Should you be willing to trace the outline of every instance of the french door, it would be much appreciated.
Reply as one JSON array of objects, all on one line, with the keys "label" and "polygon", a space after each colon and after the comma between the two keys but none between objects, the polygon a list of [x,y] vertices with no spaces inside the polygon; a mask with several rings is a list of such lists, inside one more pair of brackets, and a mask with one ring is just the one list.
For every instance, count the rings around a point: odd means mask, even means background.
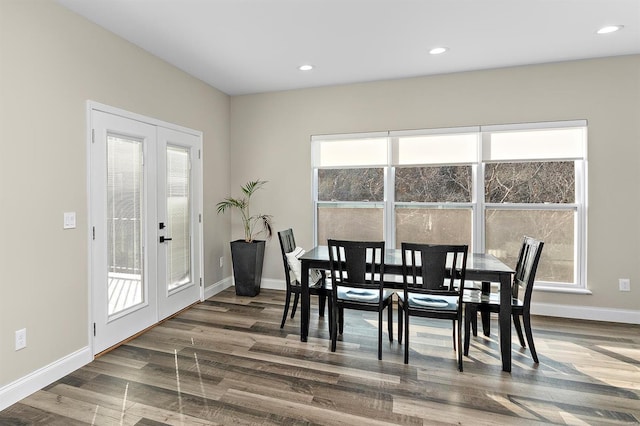
[{"label": "french door", "polygon": [[163,126],[135,115],[92,108],[90,112],[92,135],[90,150],[91,230],[91,287],[94,353],[98,353],[120,342],[201,299],[201,225],[200,206],[202,173],[200,163],[201,138],[199,134]]}]

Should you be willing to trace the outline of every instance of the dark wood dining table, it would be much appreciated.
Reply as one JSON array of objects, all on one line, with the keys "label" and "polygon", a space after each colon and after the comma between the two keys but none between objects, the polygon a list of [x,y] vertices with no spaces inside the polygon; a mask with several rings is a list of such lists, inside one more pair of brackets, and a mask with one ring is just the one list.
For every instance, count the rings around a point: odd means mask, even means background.
[{"label": "dark wood dining table", "polygon": [[[467,260],[466,279],[483,282],[483,291],[488,291],[488,282],[495,282],[500,284],[500,298],[501,302],[499,318],[499,332],[502,366],[502,371],[511,372],[511,287],[514,270],[492,255],[479,253],[470,253]],[[330,269],[328,246],[317,246],[303,255],[300,259],[301,263],[301,316],[300,337],[301,341],[306,342],[308,337],[310,312],[309,281],[309,269],[315,269],[326,270]],[[402,262],[401,249],[385,249],[385,275],[402,275]],[[394,287],[400,288],[402,284],[399,280]]]}]

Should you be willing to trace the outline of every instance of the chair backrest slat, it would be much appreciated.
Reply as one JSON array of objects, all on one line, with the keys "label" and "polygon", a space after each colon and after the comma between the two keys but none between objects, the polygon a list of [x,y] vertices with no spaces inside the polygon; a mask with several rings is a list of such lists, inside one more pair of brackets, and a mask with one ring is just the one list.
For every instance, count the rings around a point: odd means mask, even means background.
[{"label": "chair backrest slat", "polygon": [[288,253],[292,252],[296,248],[296,244],[293,232],[294,231],[290,228],[283,231],[278,232],[279,242],[280,242],[281,252],[282,259],[285,272],[285,280],[288,288],[292,282],[291,273],[286,255]]},{"label": "chair backrest slat", "polygon": [[329,239],[328,242],[330,263],[331,267],[331,277],[335,287],[340,285],[358,288],[374,289],[382,291],[384,270],[384,257],[385,243],[382,241],[378,242],[338,240]]},{"label": "chair backrest slat", "polygon": [[525,236],[521,247],[516,266],[512,288],[512,296],[517,299],[519,297],[520,287],[524,290],[524,304],[529,305],[535,280],[537,269],[544,244],[544,242]]},{"label": "chair backrest slat", "polygon": [[466,274],[466,269],[468,246],[464,245],[446,245],[430,244],[402,243],[403,279],[405,293],[410,292],[414,293],[452,295],[461,296]]}]

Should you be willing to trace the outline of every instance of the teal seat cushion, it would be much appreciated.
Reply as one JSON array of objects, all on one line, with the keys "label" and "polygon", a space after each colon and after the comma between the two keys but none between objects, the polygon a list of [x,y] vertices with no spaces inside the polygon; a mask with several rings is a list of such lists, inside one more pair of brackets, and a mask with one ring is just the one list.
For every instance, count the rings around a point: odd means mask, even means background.
[{"label": "teal seat cushion", "polygon": [[[379,296],[380,292],[377,290],[362,289],[358,288],[344,287],[339,287],[337,294],[337,298],[342,300],[375,303],[379,303]],[[393,291],[391,290],[383,290],[383,295],[384,299],[385,299],[392,295]]]}]

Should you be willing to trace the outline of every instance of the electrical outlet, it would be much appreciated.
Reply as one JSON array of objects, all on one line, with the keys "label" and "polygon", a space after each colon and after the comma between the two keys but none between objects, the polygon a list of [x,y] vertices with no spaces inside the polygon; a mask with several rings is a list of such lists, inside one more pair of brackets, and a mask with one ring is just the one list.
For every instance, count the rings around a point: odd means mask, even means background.
[{"label": "electrical outlet", "polygon": [[630,279],[626,278],[624,278],[619,279],[619,289],[620,291],[629,292],[630,290]]},{"label": "electrical outlet", "polygon": [[24,328],[15,332],[15,349],[16,351],[22,349],[26,347],[26,329]]},{"label": "electrical outlet", "polygon": [[224,263],[224,257],[220,257],[219,260],[219,264],[220,268],[222,268]]}]

